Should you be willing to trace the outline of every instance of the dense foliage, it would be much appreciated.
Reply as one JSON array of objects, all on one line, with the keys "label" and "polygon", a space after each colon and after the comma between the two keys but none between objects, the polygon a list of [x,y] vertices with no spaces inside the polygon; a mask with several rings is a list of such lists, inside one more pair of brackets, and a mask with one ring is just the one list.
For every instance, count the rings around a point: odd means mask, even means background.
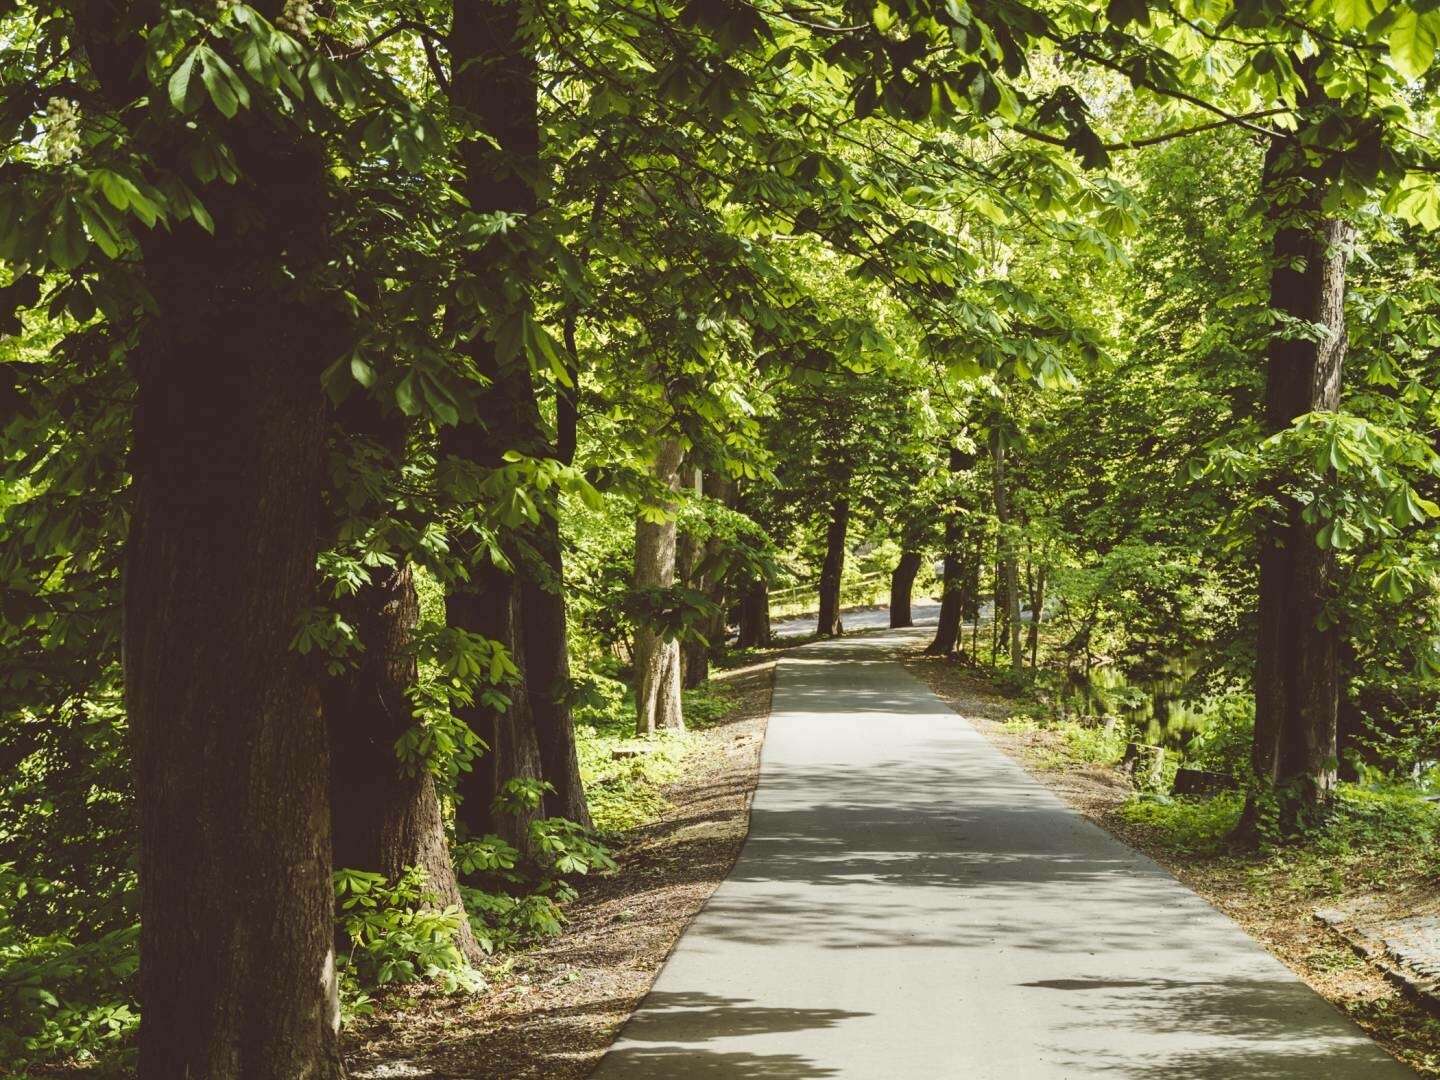
[{"label": "dense foliage", "polygon": [[[892,602],[933,585],[945,598],[936,648],[1036,692],[1059,713],[1122,719],[1075,737],[1082,758],[1152,743],[1234,781],[1237,843],[1324,830],[1339,799],[1339,829],[1387,807],[1337,782],[1429,785],[1440,762],[1440,348],[1440,160],[1432,95],[1440,14],[1422,0],[794,3],[503,0],[474,10],[442,3],[69,4],[24,0],[0,8],[0,1016],[0,1058],[21,1070],[67,1062],[139,1069],[141,1076],[270,1076],[297,1052],[312,1076],[340,1075],[333,1029],[284,1019],[322,1014],[335,987],[353,1013],[386,983],[424,978],[473,991],[485,953],[559,930],[576,875],[611,866],[604,837],[651,815],[691,721],[715,707],[704,673],[730,642],[767,643],[766,588],[814,598],[821,634],[839,633],[843,583],[893,569]],[[226,997],[271,1003],[237,1027]]]}]

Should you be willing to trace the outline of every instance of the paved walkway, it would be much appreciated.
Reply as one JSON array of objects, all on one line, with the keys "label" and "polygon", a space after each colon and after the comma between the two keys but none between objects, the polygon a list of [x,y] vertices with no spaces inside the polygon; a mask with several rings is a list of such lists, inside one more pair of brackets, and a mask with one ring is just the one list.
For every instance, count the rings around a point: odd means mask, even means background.
[{"label": "paved walkway", "polygon": [[[860,630],[883,629],[889,627],[889,615],[888,606],[843,609],[841,614],[843,627],[849,634]],[[771,628],[772,636],[779,638],[804,637],[815,634],[817,627],[817,617],[814,613],[803,616],[773,621]],[[929,597],[916,597],[912,602],[911,614],[914,626],[934,628],[938,623],[939,601]]]},{"label": "paved walkway", "polygon": [[1055,1080],[1062,1078],[1310,1080],[1397,1080],[1412,1076],[1222,915],[1151,862],[1080,817],[993,747],[889,657],[893,645],[926,636],[921,630],[818,643],[781,662],[750,835],[736,867],[688,929],[649,995],[595,1075],[604,1080],[785,1080],[818,1077],[912,1080]]}]

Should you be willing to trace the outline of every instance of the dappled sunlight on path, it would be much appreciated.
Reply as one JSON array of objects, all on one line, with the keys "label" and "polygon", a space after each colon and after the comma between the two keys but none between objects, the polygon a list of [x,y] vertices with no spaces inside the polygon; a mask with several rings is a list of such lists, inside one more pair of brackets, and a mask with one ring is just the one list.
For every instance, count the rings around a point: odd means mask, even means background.
[{"label": "dappled sunlight on path", "polygon": [[597,1077],[704,1077],[1016,1080],[1081,1077],[1390,1080],[1411,1076],[1232,923],[1153,863],[1077,815],[983,738],[893,661],[895,647],[924,640],[924,629],[815,643],[782,662],[748,842],[736,867],[686,933],[646,1001],[599,1070]]}]

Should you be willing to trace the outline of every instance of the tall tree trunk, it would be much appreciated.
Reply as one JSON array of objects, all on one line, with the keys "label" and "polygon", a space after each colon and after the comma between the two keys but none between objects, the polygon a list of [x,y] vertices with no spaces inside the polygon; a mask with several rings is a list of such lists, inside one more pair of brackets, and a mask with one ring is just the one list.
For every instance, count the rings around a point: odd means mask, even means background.
[{"label": "tall tree trunk", "polygon": [[[289,649],[301,612],[314,602],[324,404],[311,358],[278,335],[254,335],[213,295],[211,332],[180,354],[156,352],[139,357],[140,404],[134,462],[134,505],[125,576],[125,678],[141,824],[141,1078],[340,1077],[334,973],[328,754],[316,672]],[[292,311],[245,314],[259,320],[305,317]]]},{"label": "tall tree trunk", "polygon": [[[134,359],[139,393],[133,461],[133,507],[125,570],[125,682],[140,819],[142,1079],[340,1077],[334,973],[328,756],[316,669],[289,648],[302,612],[314,603],[325,413],[318,366],[328,355],[312,337],[317,312],[268,294],[244,275],[272,278],[272,264],[220,250],[177,224],[166,273],[151,277],[160,312]],[[318,160],[286,162],[302,179],[314,179]],[[263,195],[244,209],[269,226]]]},{"label": "tall tree trunk", "polygon": [[517,579],[505,570],[481,561],[472,567],[470,581],[453,588],[446,600],[446,623],[503,645],[521,670],[517,679],[504,690],[510,702],[504,709],[478,704],[457,709],[457,714],[488,747],[468,772],[461,773],[456,783],[457,821],[466,836],[496,835],[522,851],[530,851],[529,825],[543,814],[543,806],[498,810],[496,803],[511,781],[542,781],[543,772],[526,680],[521,644],[524,624],[522,595]]},{"label": "tall tree trunk", "polygon": [[[635,631],[635,673],[638,735],[651,734],[658,730],[684,730],[681,697],[680,647],[676,639],[665,636],[660,628],[643,622]],[[636,530],[635,583],[637,588],[667,588],[675,584],[677,529],[674,519],[659,523],[639,519]],[[662,441],[654,465],[654,473],[661,484],[673,491],[677,489],[682,449],[679,439],[672,437]]]},{"label": "tall tree trunk", "polygon": [[[942,598],[936,635],[925,651],[931,655],[949,655],[955,652],[958,644],[964,605],[964,565],[962,558],[964,543],[964,525],[962,508],[956,494],[952,490],[946,511],[944,545]],[[952,444],[948,454],[948,468],[953,482],[957,474],[972,466],[974,457]]]},{"label": "tall tree trunk", "polygon": [[[1253,760],[1256,776],[1279,796],[1281,829],[1288,832],[1320,817],[1329,802],[1336,778],[1339,630],[1322,616],[1334,588],[1334,555],[1316,544],[1319,523],[1306,523],[1299,503],[1284,498],[1280,516],[1265,523],[1260,534],[1255,738]],[[1270,307],[1308,328],[1304,334],[1282,324],[1268,346],[1264,425],[1267,435],[1284,430],[1301,414],[1337,409],[1347,340],[1344,316],[1345,271],[1353,231],[1348,224],[1322,216],[1320,179],[1298,162],[1298,153],[1277,140],[1267,152],[1262,187],[1275,227],[1270,275]],[[1257,809],[1252,802],[1240,827],[1243,834],[1254,830]],[[1297,180],[1308,190],[1297,206],[1293,192]],[[1308,329],[1311,324],[1324,330],[1320,341]]]},{"label": "tall tree trunk", "polygon": [[912,597],[914,582],[923,561],[922,553],[911,548],[902,552],[891,578],[889,613],[889,627],[894,628],[903,628],[913,626]]},{"label": "tall tree trunk", "polygon": [[1028,632],[1027,648],[1029,655],[1029,662],[1032,669],[1037,668],[1039,638],[1045,600],[1047,580],[1047,572],[1042,564],[1027,568],[1027,579],[1031,617]]},{"label": "tall tree trunk", "polygon": [[[963,570],[960,557],[947,551],[943,559],[943,586],[941,607],[935,636],[925,650],[929,655],[950,655],[956,651],[959,639],[963,610]],[[952,537],[949,523],[947,523],[947,549],[952,541],[958,542],[958,537]]]},{"label": "tall tree trunk", "polygon": [[[401,767],[395,744],[414,722],[407,692],[418,677],[413,638],[419,622],[419,606],[411,566],[406,565],[376,571],[372,582],[342,606],[363,647],[357,668],[326,683],[324,704],[331,749],[332,850],[334,866],[380,872],[393,881],[408,867],[421,867],[439,907],[462,906],[442,812],[432,776],[425,768]],[[467,920],[462,920],[455,942],[474,961],[483,956]]]},{"label": "tall tree trunk", "polygon": [[742,594],[740,603],[737,648],[768,648],[772,643],[767,582],[759,580],[746,585]]},{"label": "tall tree trunk", "polygon": [[[578,770],[569,702],[568,644],[563,591],[563,553],[552,507],[545,506],[539,524],[519,529],[505,548],[513,569],[508,573],[492,566],[479,572],[447,605],[452,625],[498,639],[508,648],[522,672],[523,685],[515,688],[507,717],[482,709],[470,710],[478,731],[493,751],[463,783],[461,819],[471,831],[495,831],[515,843],[527,840],[529,818],[542,813],[589,822]],[[515,0],[457,7],[449,43],[453,72],[451,101],[474,117],[487,137],[474,136],[462,144],[466,194],[473,212],[535,213],[539,152],[536,62],[523,38],[521,5]],[[467,348],[478,370],[490,379],[478,425],[464,425],[441,442],[450,452],[489,469],[502,467],[504,452],[514,449],[533,457],[570,454],[573,401],[561,400],[557,449],[546,437],[527,355],[501,356],[482,332],[476,332]],[[554,787],[534,813],[498,820],[491,807],[494,796],[510,779],[541,779]],[[471,258],[471,267],[496,298],[508,295],[507,269],[481,252]],[[529,301],[507,304],[497,298],[494,306],[503,318],[527,318]]]},{"label": "tall tree trunk", "polygon": [[819,583],[819,595],[818,634],[823,637],[836,637],[843,633],[841,614],[841,584],[843,575],[850,508],[848,499],[840,498],[833,503],[826,536],[826,550]]},{"label": "tall tree trunk", "polygon": [[[677,581],[700,593],[706,592],[706,582],[700,570],[707,548],[706,540],[689,531],[681,530],[677,537],[676,570]],[[680,658],[683,688],[689,689],[699,685],[708,677],[708,642],[696,636],[687,636],[680,644]],[[704,473],[698,466],[685,468],[683,472],[696,495],[701,496],[704,490]],[[706,627],[696,627],[703,638]]]},{"label": "tall tree trunk", "polygon": [[547,816],[564,818],[589,826],[591,819],[579,769],[572,712],[568,630],[564,589],[563,547],[556,518],[546,511],[537,525],[525,531],[525,536],[545,570],[521,575],[521,600],[525,614],[523,623],[526,679],[543,776],[553,789],[545,794],[543,806]]},{"label": "tall tree trunk", "polygon": [[982,533],[978,538],[973,561],[967,569],[966,581],[967,585],[966,599],[972,605],[968,613],[972,620],[971,629],[971,660],[978,664],[979,660],[978,645],[978,636],[982,604],[980,574],[983,560],[984,542]]},{"label": "tall tree trunk", "polygon": [[1007,483],[1004,440],[997,423],[991,434],[991,443],[995,508],[999,530],[997,542],[1000,580],[997,601],[1003,596],[1005,616],[1005,638],[1008,644],[1010,664],[1013,671],[1020,671],[1024,665],[1021,639],[1017,557],[1009,530],[1011,519]]},{"label": "tall tree trunk", "polygon": [[[214,223],[214,234],[180,221],[142,235],[141,267],[153,305],[130,357],[137,385],[131,517],[124,567],[124,678],[139,821],[141,1080],[331,1080],[342,1076],[334,967],[328,748],[316,665],[290,648],[302,615],[315,601],[327,409],[319,373],[348,346],[351,319],[319,279],[330,249],[327,171],[322,151],[300,132],[242,115],[224,133],[242,178],[206,186],[201,195]],[[132,101],[134,9],[111,3],[81,9],[81,31],[107,94],[119,102]],[[145,115],[135,141],[163,158],[181,139],[154,110],[128,110],[123,117]]]},{"label": "tall tree trunk", "polygon": [[[704,640],[688,640],[682,644],[682,666],[685,689],[694,688],[708,680],[711,659],[723,647],[726,633],[726,608],[723,584],[712,572],[696,576],[693,586],[706,595],[715,606],[714,612],[703,623],[701,628]],[[700,479],[700,488],[707,497],[721,503],[728,503],[732,490],[730,478],[721,471],[713,471]],[[720,549],[722,541],[712,538],[703,545],[698,556],[703,560]]]}]

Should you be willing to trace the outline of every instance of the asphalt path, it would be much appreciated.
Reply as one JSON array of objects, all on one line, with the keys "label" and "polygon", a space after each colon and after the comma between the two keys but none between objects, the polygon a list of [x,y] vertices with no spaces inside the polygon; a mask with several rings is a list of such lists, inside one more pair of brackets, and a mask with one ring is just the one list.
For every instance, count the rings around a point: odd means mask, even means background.
[{"label": "asphalt path", "polygon": [[1398,1080],[1413,1076],[1228,919],[1154,863],[1086,821],[989,743],[893,660],[894,647],[926,638],[924,629],[817,642],[781,661],[748,840],[734,869],[684,934],[649,994],[595,1074],[600,1080],[787,1080],[830,1076],[875,1080],[1045,1080],[1088,1077],[1134,1080]]},{"label": "asphalt path", "polygon": [[[848,634],[860,630],[881,629],[889,627],[889,612],[886,606],[844,609],[841,616],[844,629]],[[774,621],[771,628],[772,636],[779,638],[797,638],[815,634],[817,627],[817,615],[809,614],[805,616]],[[916,627],[935,627],[938,623],[940,601],[927,597],[920,597],[912,602],[912,621]]]}]

